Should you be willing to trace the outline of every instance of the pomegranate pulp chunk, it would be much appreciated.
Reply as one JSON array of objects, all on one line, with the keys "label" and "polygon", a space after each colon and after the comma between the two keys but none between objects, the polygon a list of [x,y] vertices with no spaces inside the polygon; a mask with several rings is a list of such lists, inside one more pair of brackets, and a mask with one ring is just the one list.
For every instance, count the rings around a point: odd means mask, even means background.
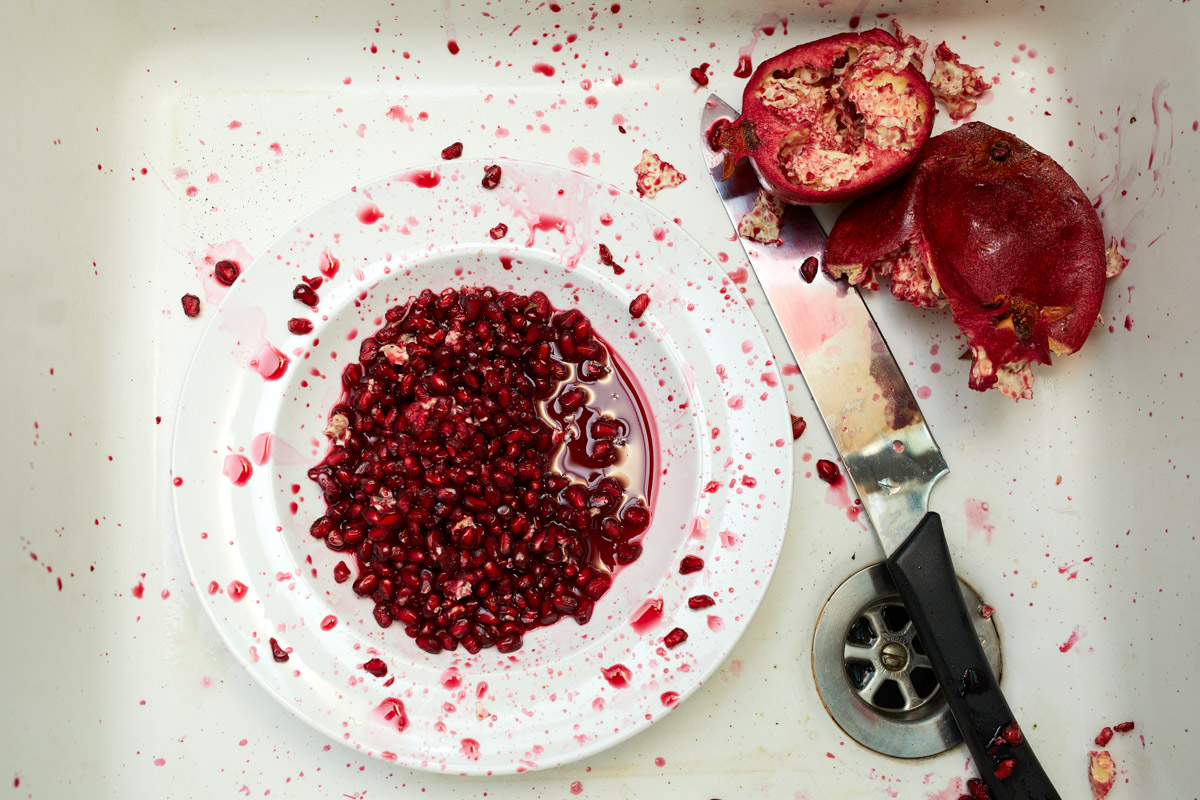
[{"label": "pomegranate pulp chunk", "polygon": [[641,556],[641,538],[650,525],[656,453],[646,409],[625,366],[579,310],[556,311],[540,291],[527,296],[483,287],[422,294],[387,311],[384,326],[361,341],[359,360],[343,369],[343,394],[331,410],[326,434],[333,444],[324,461],[308,473],[321,489],[328,508],[309,531],[334,551],[353,553],[357,576],[349,588],[374,603],[373,616],[383,628],[397,621],[420,648],[433,654],[462,647],[472,654],[492,645],[505,654],[521,648],[525,632],[569,617],[586,624],[619,569]]}]

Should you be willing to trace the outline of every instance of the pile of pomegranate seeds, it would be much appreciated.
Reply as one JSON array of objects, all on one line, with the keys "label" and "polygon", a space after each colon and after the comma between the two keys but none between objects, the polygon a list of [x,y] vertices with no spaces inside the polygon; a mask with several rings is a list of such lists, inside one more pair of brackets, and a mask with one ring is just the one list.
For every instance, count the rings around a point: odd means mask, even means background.
[{"label": "pile of pomegranate seeds", "polygon": [[[607,348],[579,310],[556,312],[542,292],[526,296],[484,288],[421,292],[421,296],[387,311],[385,326],[361,343],[359,360],[342,371],[343,396],[331,412],[326,432],[334,446],[323,463],[308,472],[324,492],[328,510],[312,524],[311,532],[331,549],[353,554],[357,570],[353,591],[374,601],[374,618],[383,628],[397,620],[422,649],[432,653],[463,647],[472,654],[492,645],[505,654],[521,647],[524,632],[569,617],[583,625],[612,584],[612,571],[637,559],[651,515],[645,501],[610,472],[639,433],[648,460],[653,450],[640,421],[606,415],[600,402],[626,392]],[[339,563],[338,582],[350,578],[350,569]]]}]

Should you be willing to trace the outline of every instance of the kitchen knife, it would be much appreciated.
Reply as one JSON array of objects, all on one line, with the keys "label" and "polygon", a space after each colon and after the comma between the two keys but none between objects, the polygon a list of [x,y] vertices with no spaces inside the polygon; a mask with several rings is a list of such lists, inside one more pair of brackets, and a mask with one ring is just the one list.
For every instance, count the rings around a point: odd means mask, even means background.
[{"label": "kitchen knife", "polygon": [[[939,516],[926,508],[934,483],[949,469],[896,362],[856,289],[820,270],[810,285],[801,278],[800,267],[807,258],[823,259],[826,236],[809,208],[787,207],[780,230],[780,243],[767,245],[740,239],[887,558],[887,567],[924,646],[944,697],[994,800],[1055,800],[1059,797],[1014,718],[983,651],[962,598]],[[734,227],[753,206],[760,185],[752,167],[743,163],[728,173],[722,154],[711,150],[707,134],[716,120],[736,118],[736,110],[711,94],[701,117],[701,141],[715,185]]]}]

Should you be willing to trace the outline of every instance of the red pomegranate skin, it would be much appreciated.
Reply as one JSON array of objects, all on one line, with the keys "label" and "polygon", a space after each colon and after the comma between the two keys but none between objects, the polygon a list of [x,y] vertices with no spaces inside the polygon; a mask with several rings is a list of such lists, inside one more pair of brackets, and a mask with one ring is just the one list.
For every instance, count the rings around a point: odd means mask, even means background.
[{"label": "red pomegranate skin", "polygon": [[736,121],[719,120],[709,132],[710,145],[727,153],[727,175],[737,159],[750,157],[762,185],[776,197],[790,204],[809,205],[850,200],[896,180],[912,166],[931,133],[935,106],[928,82],[913,64],[913,51],[884,30],[876,29],[857,33],[843,33],[794,47],[760,64],[745,87],[741,115]]},{"label": "red pomegranate skin", "polygon": [[1032,397],[1030,363],[1050,364],[1052,355],[1076,352],[1083,344],[1097,319],[1104,294],[1106,259],[1100,218],[1079,186],[1053,159],[1009,133],[975,121],[930,139],[917,166],[899,183],[856,201],[841,214],[829,236],[825,266],[833,276],[846,276],[852,284],[876,289],[879,275],[890,276],[892,295],[923,308],[948,304],[956,323],[965,332],[974,358],[969,386],[980,391],[995,387],[1015,399]]}]

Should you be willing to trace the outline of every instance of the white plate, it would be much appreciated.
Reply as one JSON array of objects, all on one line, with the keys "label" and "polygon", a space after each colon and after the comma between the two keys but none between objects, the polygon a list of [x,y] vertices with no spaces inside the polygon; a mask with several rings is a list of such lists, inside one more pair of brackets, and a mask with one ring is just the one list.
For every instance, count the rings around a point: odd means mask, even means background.
[{"label": "white plate", "polygon": [[[525,162],[503,161],[503,184],[490,192],[479,186],[485,161],[460,160],[409,171],[350,190],[296,225],[244,270],[203,336],[181,398],[173,461],[176,513],[190,575],[222,637],[254,677],[296,715],[338,741],[414,768],[468,774],[501,774],[553,766],[596,753],[654,722],[703,683],[730,652],[762,598],[780,553],[787,524],[792,464],[789,416],[770,351],[741,294],[693,240],[645,202],[581,174]],[[371,616],[372,605],[332,579],[332,566],[342,559],[306,532],[325,505],[305,471],[320,461],[328,445],[320,432],[339,393],[342,367],[357,360],[358,339],[380,328],[384,310],[422,290],[469,284],[545,292],[557,308],[579,307],[628,363],[655,422],[660,471],[653,519],[640,560],[622,570],[585,627],[569,621],[529,632],[516,654],[423,653],[397,624],[381,630]],[[336,276],[321,285],[315,314],[290,296],[301,275],[317,275],[328,253],[341,261]],[[628,623],[652,597],[664,600],[663,619],[641,634]],[[618,690],[600,672],[618,663],[632,671],[631,686]],[[606,242],[627,271],[620,277],[599,263],[597,245]],[[652,296],[651,308],[639,322],[628,315],[629,300],[643,290]],[[293,337],[285,325],[293,315],[317,320],[313,334]],[[704,557],[704,571],[678,576],[678,560],[688,552]],[[401,701],[410,724],[403,732],[386,715],[390,699]],[[663,635],[678,624],[691,636],[674,651],[663,648]],[[386,679],[371,677],[360,665],[376,655],[389,665]],[[685,599],[698,592],[716,596],[716,607],[690,611]],[[292,650],[286,664],[271,659],[270,637]],[[226,473],[245,462],[254,472],[238,487]],[[290,360],[277,380],[261,377],[275,367],[276,353]],[[508,224],[508,236],[494,242],[487,233],[498,221]],[[418,178],[432,170],[439,176],[433,187]],[[328,631],[320,624],[332,614],[338,622]],[[210,279],[211,301],[223,288]]]}]

